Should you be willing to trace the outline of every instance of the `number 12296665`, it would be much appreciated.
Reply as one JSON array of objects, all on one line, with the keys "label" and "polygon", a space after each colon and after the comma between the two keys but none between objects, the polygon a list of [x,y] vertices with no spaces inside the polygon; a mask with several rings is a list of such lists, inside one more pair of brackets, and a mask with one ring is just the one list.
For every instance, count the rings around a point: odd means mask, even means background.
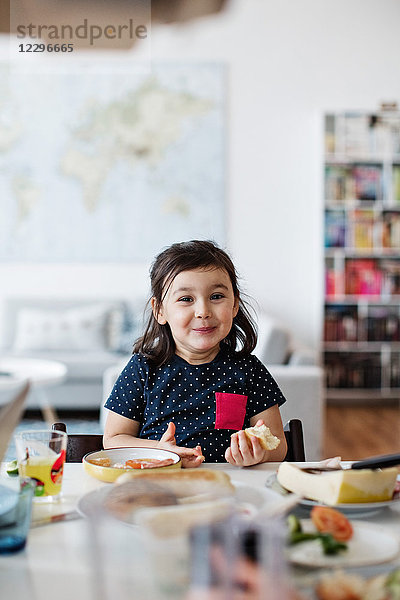
[{"label": "number 12296665", "polygon": [[19,47],[19,52],[56,52],[54,53],[60,52],[64,53],[73,51],[74,47],[72,43],[56,44],[32,43],[28,43],[24,44],[19,44],[18,49]]}]

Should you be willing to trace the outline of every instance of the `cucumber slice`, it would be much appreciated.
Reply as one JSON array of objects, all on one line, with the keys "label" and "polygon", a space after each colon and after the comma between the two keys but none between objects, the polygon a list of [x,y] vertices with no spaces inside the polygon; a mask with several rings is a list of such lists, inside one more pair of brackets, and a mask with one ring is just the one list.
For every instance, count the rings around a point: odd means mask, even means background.
[{"label": "cucumber slice", "polygon": [[6,466],[6,471],[8,475],[18,475],[19,471],[18,470],[18,466],[16,458],[15,460],[10,461]]}]

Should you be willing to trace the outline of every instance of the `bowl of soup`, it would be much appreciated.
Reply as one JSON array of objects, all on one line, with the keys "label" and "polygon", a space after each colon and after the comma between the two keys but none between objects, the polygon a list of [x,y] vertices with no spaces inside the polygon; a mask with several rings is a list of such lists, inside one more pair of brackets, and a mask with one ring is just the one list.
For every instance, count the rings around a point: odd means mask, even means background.
[{"label": "bowl of soup", "polygon": [[182,465],[180,456],[172,451],[155,448],[133,447],[126,447],[124,448],[114,448],[91,452],[85,455],[82,460],[85,471],[90,475],[104,482],[112,483],[123,473],[141,473],[144,469],[154,471],[179,469]]}]

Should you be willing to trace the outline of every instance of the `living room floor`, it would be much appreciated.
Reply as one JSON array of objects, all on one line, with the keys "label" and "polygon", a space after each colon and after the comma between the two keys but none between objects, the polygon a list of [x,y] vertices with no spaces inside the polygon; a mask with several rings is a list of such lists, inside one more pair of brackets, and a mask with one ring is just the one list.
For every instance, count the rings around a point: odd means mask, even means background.
[{"label": "living room floor", "polygon": [[324,452],[325,457],[340,455],[344,459],[359,459],[382,454],[400,453],[400,402],[392,405],[327,405],[325,421]]}]

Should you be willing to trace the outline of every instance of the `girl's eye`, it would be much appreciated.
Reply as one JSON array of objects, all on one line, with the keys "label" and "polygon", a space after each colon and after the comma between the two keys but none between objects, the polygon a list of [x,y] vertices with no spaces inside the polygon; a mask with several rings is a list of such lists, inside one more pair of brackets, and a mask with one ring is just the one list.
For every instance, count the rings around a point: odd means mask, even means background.
[{"label": "girl's eye", "polygon": [[191,302],[192,300],[192,298],[190,297],[183,297],[178,299],[179,302]]},{"label": "girl's eye", "polygon": [[225,297],[224,296],[224,295],[220,293],[214,293],[213,295],[212,293],[211,299],[214,300],[218,300]]}]

